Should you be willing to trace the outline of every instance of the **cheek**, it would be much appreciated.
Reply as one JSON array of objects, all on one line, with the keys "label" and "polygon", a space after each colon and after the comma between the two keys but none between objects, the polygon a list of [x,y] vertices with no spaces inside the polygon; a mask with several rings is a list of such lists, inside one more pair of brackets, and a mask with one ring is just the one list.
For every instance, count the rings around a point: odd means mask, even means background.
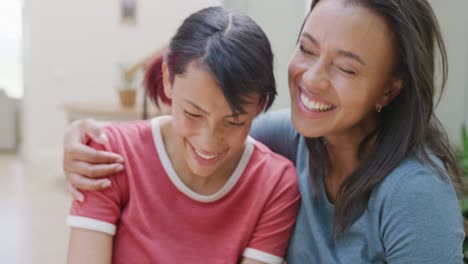
[{"label": "cheek", "polygon": [[368,85],[357,82],[355,83],[348,81],[343,81],[336,85],[337,89],[337,94],[339,97],[340,103],[343,108],[345,108],[347,113],[350,114],[354,113],[359,115],[366,114],[372,107],[376,101],[376,96],[374,91]]},{"label": "cheek", "polygon": [[243,149],[243,143],[244,143],[246,139],[247,138],[239,135],[230,135],[230,137],[225,139],[225,141],[229,147],[231,153],[235,155],[237,153],[241,150],[239,149]]},{"label": "cheek", "polygon": [[245,142],[250,130],[249,128],[237,128],[235,129],[229,128],[225,130],[225,137],[224,135],[225,142],[227,142],[231,149],[236,150],[234,149],[239,149],[243,148],[243,144],[241,143]]},{"label": "cheek", "polygon": [[192,120],[188,118],[183,115],[176,115],[178,116],[173,116],[173,131],[179,135],[185,137],[189,137],[197,134],[198,128],[198,126],[195,120]]},{"label": "cheek", "polygon": [[302,66],[297,54],[294,54],[291,58],[288,65],[288,76],[289,82],[295,81],[294,80],[301,71]]}]

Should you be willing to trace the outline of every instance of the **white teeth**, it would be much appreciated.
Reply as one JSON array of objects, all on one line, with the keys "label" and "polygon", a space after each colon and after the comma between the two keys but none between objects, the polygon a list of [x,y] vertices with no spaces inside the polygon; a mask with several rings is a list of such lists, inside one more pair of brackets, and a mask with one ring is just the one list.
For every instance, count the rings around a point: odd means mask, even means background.
[{"label": "white teeth", "polygon": [[217,155],[206,155],[201,153],[196,149],[195,148],[195,152],[201,157],[205,159],[210,160],[215,158],[219,155],[215,154]]},{"label": "white teeth", "polygon": [[321,103],[312,101],[303,94],[301,92],[300,99],[302,103],[308,110],[317,111],[327,111],[329,110],[334,107],[332,105],[328,105]]}]

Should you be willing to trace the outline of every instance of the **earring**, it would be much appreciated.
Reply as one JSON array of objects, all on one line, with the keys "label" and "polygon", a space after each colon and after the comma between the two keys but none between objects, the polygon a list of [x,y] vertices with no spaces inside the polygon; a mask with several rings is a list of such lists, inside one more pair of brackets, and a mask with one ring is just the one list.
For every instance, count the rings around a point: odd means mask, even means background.
[{"label": "earring", "polygon": [[376,106],[376,110],[379,114],[380,113],[382,109],[382,105],[378,105]]}]

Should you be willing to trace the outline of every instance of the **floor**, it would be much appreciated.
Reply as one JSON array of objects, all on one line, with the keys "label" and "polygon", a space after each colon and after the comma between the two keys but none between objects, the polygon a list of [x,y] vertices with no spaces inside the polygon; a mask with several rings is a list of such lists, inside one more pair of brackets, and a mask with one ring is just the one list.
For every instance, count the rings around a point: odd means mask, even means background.
[{"label": "floor", "polygon": [[54,169],[28,165],[12,154],[0,154],[0,258],[3,263],[19,264],[40,263],[52,264],[57,263],[65,263],[68,237],[68,229],[65,224],[65,220],[71,199],[66,191],[65,180],[58,167]]}]

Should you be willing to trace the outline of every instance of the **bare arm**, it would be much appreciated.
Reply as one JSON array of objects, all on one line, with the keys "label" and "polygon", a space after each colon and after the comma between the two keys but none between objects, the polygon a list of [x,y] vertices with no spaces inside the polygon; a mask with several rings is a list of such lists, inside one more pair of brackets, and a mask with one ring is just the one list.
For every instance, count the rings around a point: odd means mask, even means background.
[{"label": "bare arm", "polygon": [[77,228],[71,228],[71,232],[70,237],[67,264],[110,264],[112,259],[112,246],[113,238],[111,235],[100,232],[85,229]]},{"label": "bare arm", "polygon": [[74,198],[80,201],[84,201],[84,195],[76,189],[91,190],[98,190],[104,188],[109,187],[111,183],[108,179],[92,179],[110,175],[123,170],[123,158],[117,154],[109,152],[96,150],[85,144],[91,139],[98,143],[103,144],[107,143],[107,138],[102,129],[107,123],[88,119],[86,120],[79,120],[72,123],[69,127],[64,138],[64,143],[63,168],[68,181],[68,189]]}]

